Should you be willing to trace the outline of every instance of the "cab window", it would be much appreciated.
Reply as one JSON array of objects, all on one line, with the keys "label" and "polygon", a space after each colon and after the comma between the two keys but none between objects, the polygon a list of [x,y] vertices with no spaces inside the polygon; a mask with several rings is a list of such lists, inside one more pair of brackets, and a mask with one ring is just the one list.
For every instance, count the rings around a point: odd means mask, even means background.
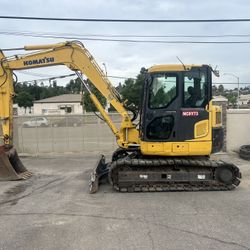
[{"label": "cab window", "polygon": [[205,108],[205,107],[208,103],[208,87],[206,81],[206,77],[205,73],[198,71],[194,71],[196,72],[186,72],[184,76],[184,107],[189,108]]},{"label": "cab window", "polygon": [[175,98],[177,94],[177,76],[173,74],[165,73],[160,73],[154,75],[151,86],[150,85],[149,100],[149,108],[153,109],[164,108],[168,106]]}]

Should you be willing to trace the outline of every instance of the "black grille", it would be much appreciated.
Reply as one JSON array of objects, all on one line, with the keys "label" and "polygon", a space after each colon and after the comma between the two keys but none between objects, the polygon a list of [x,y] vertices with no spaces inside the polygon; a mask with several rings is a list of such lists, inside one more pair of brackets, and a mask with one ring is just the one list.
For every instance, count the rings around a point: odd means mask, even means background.
[{"label": "black grille", "polygon": [[213,139],[212,144],[212,153],[218,152],[221,151],[221,150],[223,146],[223,136],[224,138],[223,132],[223,128],[221,127],[219,128],[213,128],[212,131],[212,135]]}]

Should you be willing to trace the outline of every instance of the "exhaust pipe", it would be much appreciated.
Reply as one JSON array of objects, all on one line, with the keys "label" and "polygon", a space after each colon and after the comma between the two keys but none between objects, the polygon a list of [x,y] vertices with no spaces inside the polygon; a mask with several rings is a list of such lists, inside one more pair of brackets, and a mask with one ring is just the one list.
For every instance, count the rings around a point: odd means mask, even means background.
[{"label": "exhaust pipe", "polygon": [[15,148],[11,146],[3,145],[5,146],[0,146],[0,181],[20,180],[24,180],[30,178],[33,174],[27,170],[22,163],[19,157]]}]

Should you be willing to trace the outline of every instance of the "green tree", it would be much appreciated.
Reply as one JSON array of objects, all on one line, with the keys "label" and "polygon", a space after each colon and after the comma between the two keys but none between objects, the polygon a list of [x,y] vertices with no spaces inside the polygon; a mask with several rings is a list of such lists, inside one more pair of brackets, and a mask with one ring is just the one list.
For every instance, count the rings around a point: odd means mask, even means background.
[{"label": "green tree", "polygon": [[215,84],[214,86],[213,84],[212,89],[212,95],[214,96],[218,95],[218,90]]},{"label": "green tree", "polygon": [[161,87],[157,92],[155,96],[151,96],[150,101],[150,106],[153,108],[158,108],[167,106],[174,98],[176,95],[176,87],[172,87],[168,92],[165,92],[163,87]]},{"label": "green tree", "polygon": [[224,86],[223,85],[219,85],[218,88],[218,94],[220,95],[224,95]]},{"label": "green tree", "polygon": [[37,81],[35,81],[32,84],[24,82],[25,83],[14,83],[14,86],[15,92],[17,95],[14,99],[14,103],[17,103],[17,97],[21,92],[25,92],[29,94],[33,97],[33,100],[37,100],[44,99],[50,97],[64,94],[68,93],[72,93],[66,89],[66,88],[62,86],[58,86],[56,81],[54,80],[53,82],[51,79],[49,86],[45,86],[43,82],[38,85]]},{"label": "green tree", "polygon": [[70,80],[70,81],[66,86],[66,90],[70,93],[80,93],[81,87],[81,82],[79,78],[75,79],[77,80],[72,80],[74,79]]},{"label": "green tree", "polygon": [[234,107],[236,107],[237,101],[237,93],[230,92],[230,93],[225,96],[227,97],[229,104],[230,104]]},{"label": "green tree", "polygon": [[126,103],[129,107],[129,105],[133,105],[138,109],[140,105],[141,101],[141,94],[145,79],[146,68],[141,68],[140,74],[138,74],[136,79],[135,80],[130,78],[125,81],[124,84],[121,89],[120,94],[121,94],[123,99],[128,101]]},{"label": "green tree", "polygon": [[[97,109],[90,98],[89,93],[86,91],[84,94],[83,100],[84,104],[84,107],[87,112],[90,112],[97,111]],[[89,87],[90,87],[91,91],[97,98],[104,108],[106,105],[106,99],[97,89],[90,81],[88,78],[87,83]]]},{"label": "green tree", "polygon": [[33,85],[30,85],[26,91],[31,95],[32,95],[34,100],[39,100],[41,99],[40,95],[41,97],[41,89],[43,89],[39,86],[38,85],[36,81],[35,81]]},{"label": "green tree", "polygon": [[25,109],[25,114],[26,112],[27,107],[29,107],[30,108],[33,104],[33,99],[32,95],[28,94],[30,93],[24,92],[20,92],[17,97],[16,100],[19,107],[24,107]]}]

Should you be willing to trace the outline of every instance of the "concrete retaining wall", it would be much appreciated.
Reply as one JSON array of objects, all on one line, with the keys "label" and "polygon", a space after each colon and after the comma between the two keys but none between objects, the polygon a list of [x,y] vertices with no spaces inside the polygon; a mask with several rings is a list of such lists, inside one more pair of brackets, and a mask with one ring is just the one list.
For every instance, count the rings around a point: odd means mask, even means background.
[{"label": "concrete retaining wall", "polygon": [[[113,152],[117,147],[115,138],[109,127],[101,120],[93,114],[86,114],[82,115],[72,115],[44,116],[50,123],[46,126],[27,127],[24,123],[32,118],[38,118],[43,116],[34,116],[30,117],[24,116],[14,117],[14,144],[19,153],[35,155],[72,153],[95,152]],[[110,114],[111,118],[118,128],[120,123],[121,118],[119,114]]]},{"label": "concrete retaining wall", "polygon": [[240,110],[234,109],[231,109],[227,110],[227,134],[226,139],[227,151],[238,151],[241,145],[250,144],[250,109],[238,109]]}]

